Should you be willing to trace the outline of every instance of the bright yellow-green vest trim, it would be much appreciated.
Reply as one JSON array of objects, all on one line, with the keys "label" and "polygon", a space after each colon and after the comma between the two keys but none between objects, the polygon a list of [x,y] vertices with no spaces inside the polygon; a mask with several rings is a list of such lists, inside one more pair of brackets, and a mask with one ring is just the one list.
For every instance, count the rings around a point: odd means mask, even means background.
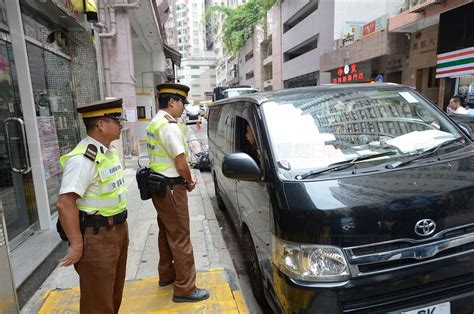
[{"label": "bright yellow-green vest trim", "polygon": [[[95,161],[99,175],[100,187],[100,194],[92,193],[88,191],[82,197],[77,200],[77,206],[80,210],[87,211],[97,211],[102,215],[108,217],[119,213],[125,210],[127,205],[127,189],[125,183],[123,172],[123,168],[121,164],[117,152],[108,157],[104,154],[98,152]],[[81,155],[85,153],[88,145],[79,144],[74,150],[60,158],[61,165],[64,167],[70,157]]]},{"label": "bright yellow-green vest trim", "polygon": [[[164,117],[152,121],[146,129],[147,133],[147,144],[149,160],[149,165],[151,170],[155,172],[162,172],[175,165],[174,160],[166,151],[162,143],[159,135],[160,133],[160,129],[170,122]],[[177,123],[181,131],[182,140],[185,148],[185,157],[188,157],[187,143],[184,130],[184,125],[180,123]]]}]

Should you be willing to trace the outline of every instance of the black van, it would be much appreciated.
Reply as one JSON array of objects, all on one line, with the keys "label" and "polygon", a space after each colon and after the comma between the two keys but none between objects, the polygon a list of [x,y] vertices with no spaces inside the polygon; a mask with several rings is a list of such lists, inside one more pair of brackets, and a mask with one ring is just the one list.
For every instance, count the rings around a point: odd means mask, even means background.
[{"label": "black van", "polygon": [[302,88],[252,94],[241,97],[225,99],[210,106],[208,132],[213,177],[219,206],[225,207],[243,241],[251,272],[252,288],[257,300],[266,300],[275,312],[300,313],[472,313],[474,309],[474,152],[470,137],[424,97],[410,88],[393,84],[361,84]]},{"label": "black van", "polygon": [[224,91],[228,89],[235,88],[249,88],[252,86],[246,85],[237,85],[233,86],[219,86],[214,88],[213,91],[212,101],[217,101],[226,98],[224,94]]}]

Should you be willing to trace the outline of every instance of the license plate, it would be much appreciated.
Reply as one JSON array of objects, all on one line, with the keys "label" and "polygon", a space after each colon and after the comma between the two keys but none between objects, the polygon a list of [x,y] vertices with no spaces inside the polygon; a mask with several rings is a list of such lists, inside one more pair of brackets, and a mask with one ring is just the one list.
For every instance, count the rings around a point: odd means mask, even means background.
[{"label": "license plate", "polygon": [[408,311],[405,311],[401,313],[403,314],[450,314],[450,302],[445,302],[443,303],[427,306],[420,308]]}]

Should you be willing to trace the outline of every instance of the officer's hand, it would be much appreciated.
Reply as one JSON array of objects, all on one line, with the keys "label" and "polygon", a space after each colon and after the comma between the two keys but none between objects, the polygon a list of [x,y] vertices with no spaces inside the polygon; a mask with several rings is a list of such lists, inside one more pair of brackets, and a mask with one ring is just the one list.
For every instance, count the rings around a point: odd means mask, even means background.
[{"label": "officer's hand", "polygon": [[60,262],[60,266],[66,267],[74,264],[78,262],[82,256],[83,252],[83,248],[82,244],[80,245],[75,245],[71,244],[68,248],[68,250],[66,256],[62,258],[59,262]]},{"label": "officer's hand", "polygon": [[194,181],[190,183],[188,183],[186,184],[186,188],[188,192],[192,192],[190,191],[194,190],[195,186],[196,186],[196,182]]}]

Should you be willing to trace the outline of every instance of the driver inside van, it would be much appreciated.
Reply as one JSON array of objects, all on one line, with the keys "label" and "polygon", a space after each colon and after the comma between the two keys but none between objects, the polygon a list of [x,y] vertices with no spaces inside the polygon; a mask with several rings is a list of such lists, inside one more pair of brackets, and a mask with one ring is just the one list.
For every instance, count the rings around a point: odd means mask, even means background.
[{"label": "driver inside van", "polygon": [[249,151],[245,151],[257,162],[258,166],[260,163],[260,153],[257,147],[255,136],[249,124],[247,124],[247,128],[245,137],[249,145]]}]

